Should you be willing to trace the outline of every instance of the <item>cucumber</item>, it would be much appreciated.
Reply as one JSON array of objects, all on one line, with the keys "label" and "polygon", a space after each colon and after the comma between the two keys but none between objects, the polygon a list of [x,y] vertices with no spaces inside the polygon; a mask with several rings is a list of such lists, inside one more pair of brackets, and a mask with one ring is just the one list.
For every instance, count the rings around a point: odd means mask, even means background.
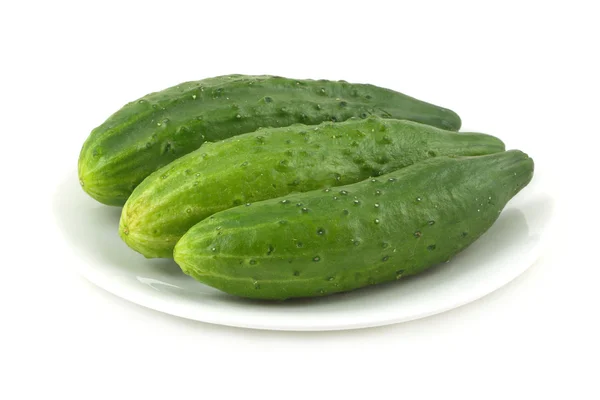
[{"label": "cucumber", "polygon": [[367,119],[353,119],[337,123],[327,122],[317,126],[295,125],[289,127],[265,129],[241,135],[216,143],[207,144],[153,173],[136,188],[123,208],[120,224],[120,235],[130,247],[148,257],[171,257],[175,244],[188,229],[203,219],[219,211],[239,205],[281,196],[294,192],[304,192],[316,189],[353,183],[396,170],[424,159],[440,155],[480,155],[504,151],[504,145],[499,139],[485,134],[452,132],[410,121],[371,117]]},{"label": "cucumber", "polygon": [[317,124],[326,120],[343,121],[353,116],[365,118],[370,115],[412,120],[451,130],[460,129],[460,118],[452,111],[415,99],[394,91],[366,84],[353,84],[343,81],[301,80],[270,76],[229,75],[204,80],[184,83],[156,93],[149,94],[124,106],[91,132],[81,151],[78,166],[80,184],[87,193],[100,202],[109,205],[122,206],[137,185],[152,172],[199,147],[205,142],[217,141],[264,127],[288,126],[294,123]]},{"label": "cucumber", "polygon": [[297,297],[321,296],[394,280],[419,273],[427,268],[447,260],[471,244],[493,224],[508,201],[532,179],[534,162],[524,153],[514,150],[496,154],[471,157],[440,157],[432,158],[394,172],[347,186],[290,195],[225,210],[202,221],[190,229],[176,245],[173,256],[184,272],[204,283],[234,295],[250,298],[279,300]]}]

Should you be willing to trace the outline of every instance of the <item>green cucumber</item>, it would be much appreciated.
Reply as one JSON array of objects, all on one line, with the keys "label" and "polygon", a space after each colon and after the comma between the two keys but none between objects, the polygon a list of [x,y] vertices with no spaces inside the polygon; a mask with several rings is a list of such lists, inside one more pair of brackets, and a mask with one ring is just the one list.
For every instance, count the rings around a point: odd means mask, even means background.
[{"label": "green cucumber", "polygon": [[159,92],[149,94],[124,106],[91,132],[81,151],[78,165],[80,185],[89,195],[104,204],[122,206],[137,185],[152,172],[199,147],[205,142],[217,141],[264,127],[280,127],[296,123],[317,124],[327,120],[343,121],[353,117],[366,117],[370,115],[417,121],[450,130],[459,130],[460,118],[452,111],[421,101],[391,90],[364,84],[353,84],[343,81],[301,80],[270,76],[229,75],[181,84]]},{"label": "green cucumber", "polygon": [[534,162],[524,153],[514,150],[496,154],[471,157],[436,157],[379,177],[342,187],[290,195],[225,210],[202,221],[190,229],[176,245],[173,256],[184,272],[204,283],[234,295],[251,298],[280,300],[289,298],[320,296],[347,291],[416,274],[434,265],[446,261],[472,243],[491,227],[509,200],[532,179]]},{"label": "green cucumber", "polygon": [[281,196],[294,192],[304,192],[321,188],[351,184],[373,176],[384,174],[434,156],[480,155],[504,151],[504,145],[499,139],[485,134],[452,132],[410,121],[371,117],[364,120],[355,118],[339,123],[327,122],[317,126],[293,125],[288,127],[264,129],[234,137],[220,142],[208,144],[153,173],[136,188],[123,208],[120,224],[120,235],[130,247],[148,257],[171,257],[175,244],[188,229],[203,219],[219,211],[239,205]]}]

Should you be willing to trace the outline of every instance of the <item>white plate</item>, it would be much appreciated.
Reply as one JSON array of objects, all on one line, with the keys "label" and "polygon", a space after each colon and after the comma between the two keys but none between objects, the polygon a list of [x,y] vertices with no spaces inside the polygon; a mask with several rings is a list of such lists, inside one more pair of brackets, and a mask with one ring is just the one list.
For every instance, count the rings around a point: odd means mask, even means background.
[{"label": "white plate", "polygon": [[534,180],[511,201],[492,228],[475,243],[448,263],[437,266],[420,275],[395,282],[322,298],[273,303],[245,300],[228,295],[206,286],[183,274],[172,260],[148,260],[128,248],[118,237],[119,208],[103,206],[90,198],[81,190],[75,173],[67,177],[57,191],[54,202],[54,212],[74,259],[72,263],[91,282],[118,296],[146,307],[185,318],[212,323],[243,327],[280,330],[325,330],[348,329],[377,326],[417,319],[445,311],[475,300],[501,287],[525,271],[539,256],[553,213],[554,203],[537,171]]}]

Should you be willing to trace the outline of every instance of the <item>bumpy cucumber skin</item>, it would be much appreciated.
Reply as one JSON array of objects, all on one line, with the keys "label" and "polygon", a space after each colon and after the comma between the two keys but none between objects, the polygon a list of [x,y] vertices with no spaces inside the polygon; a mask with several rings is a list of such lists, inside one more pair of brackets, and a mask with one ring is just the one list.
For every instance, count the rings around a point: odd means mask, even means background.
[{"label": "bumpy cucumber skin", "polygon": [[530,181],[533,175],[533,161],[524,153],[515,150],[486,156],[452,158],[444,157],[433,158],[376,178],[334,189],[307,192],[233,208],[218,213],[199,223],[189,230],[176,245],[174,253],[175,259],[185,273],[206,284],[231,294],[249,298],[279,300],[297,297],[312,297],[347,291],[416,274],[434,265],[446,261],[472,243],[492,225],[508,201]]},{"label": "bumpy cucumber skin", "polygon": [[186,231],[201,220],[219,211],[239,205],[281,196],[294,192],[301,192],[358,182],[372,176],[382,175],[434,156],[482,155],[505,151],[501,140],[489,135],[474,133],[457,133],[410,121],[370,117],[366,119],[353,119],[338,123],[327,122],[317,126],[295,125],[289,127],[265,129],[237,136],[220,142],[208,144],[153,173],[136,188],[124,206],[120,223],[120,235],[130,247],[148,257],[171,257],[175,244]]},{"label": "bumpy cucumber skin", "polygon": [[280,127],[296,123],[317,124],[327,120],[344,121],[351,117],[366,117],[370,115],[417,121],[450,130],[459,130],[461,121],[454,112],[410,97],[394,91],[366,84],[352,84],[344,81],[300,80],[271,76],[228,75],[199,81],[187,82],[159,92],[149,94],[125,106],[92,131],[81,151],[78,166],[80,183],[86,192],[101,203],[118,206],[123,205],[135,187],[151,173],[181,156],[199,148],[205,142],[212,142],[255,130],[261,127]]}]

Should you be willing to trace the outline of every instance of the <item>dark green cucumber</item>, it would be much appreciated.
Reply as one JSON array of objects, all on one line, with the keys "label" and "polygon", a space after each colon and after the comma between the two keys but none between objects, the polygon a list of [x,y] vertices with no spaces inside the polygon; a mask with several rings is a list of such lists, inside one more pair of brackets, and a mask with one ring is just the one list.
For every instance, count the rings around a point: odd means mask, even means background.
[{"label": "dark green cucumber", "polygon": [[379,177],[342,187],[290,195],[225,210],[202,221],[189,230],[176,245],[174,252],[175,260],[185,273],[208,285],[238,296],[262,299],[281,299],[327,295],[393,280],[419,273],[427,268],[447,260],[468,246],[490,228],[508,201],[532,179],[534,162],[524,153],[514,150],[497,154],[472,157],[436,157]]},{"label": "dark green cucumber", "polygon": [[367,119],[353,119],[338,123],[327,122],[317,126],[293,125],[288,127],[265,129],[237,136],[220,142],[207,144],[153,173],[136,188],[124,206],[120,224],[120,235],[129,246],[147,257],[171,257],[175,244],[188,229],[203,219],[219,211],[239,205],[281,196],[294,192],[304,192],[321,188],[344,185],[361,181],[369,177],[384,174],[434,156],[482,155],[504,151],[504,145],[499,139],[485,134],[452,132],[410,121],[371,117]]},{"label": "dark green cucumber", "polygon": [[199,81],[187,82],[160,92],[150,94],[128,104],[111,116],[101,125],[92,131],[81,151],[78,165],[80,182],[84,190],[96,200],[109,205],[123,205],[136,186],[153,171],[198,148],[205,142],[217,141],[264,127],[280,127],[296,123],[317,124],[327,120],[343,121],[353,117],[366,117],[370,115],[411,120],[451,130],[460,129],[460,119],[454,112],[410,97],[394,91],[366,84],[353,84],[343,81],[301,80],[270,76],[229,75]]}]

